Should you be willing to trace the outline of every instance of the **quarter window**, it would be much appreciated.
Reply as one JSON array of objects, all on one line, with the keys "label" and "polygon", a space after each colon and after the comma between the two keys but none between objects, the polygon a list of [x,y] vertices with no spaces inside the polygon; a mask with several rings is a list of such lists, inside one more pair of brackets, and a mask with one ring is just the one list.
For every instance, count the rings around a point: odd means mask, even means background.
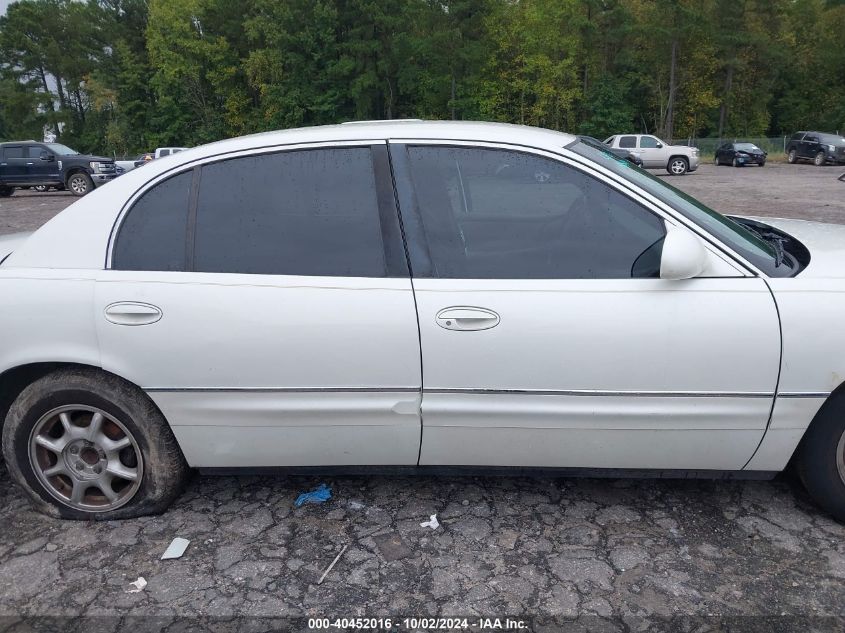
[{"label": "quarter window", "polygon": [[493,149],[413,146],[408,148],[410,166],[423,226],[436,276],[448,278],[480,278],[535,279],[655,277],[659,275],[659,263],[665,229],[661,219],[604,183],[558,161],[519,152]]},{"label": "quarter window", "polygon": [[192,175],[190,171],[172,177],[154,186],[140,197],[130,210],[119,231],[114,249],[113,268],[121,270],[172,271],[186,271],[186,242],[189,202]]},{"label": "quarter window", "polygon": [[230,159],[203,166],[197,207],[194,267],[195,271],[290,275],[380,277],[387,276],[372,155],[370,148],[329,148],[309,150],[298,150]]},{"label": "quarter window", "polygon": [[624,148],[636,148],[636,136],[622,136],[619,140],[619,147]]}]

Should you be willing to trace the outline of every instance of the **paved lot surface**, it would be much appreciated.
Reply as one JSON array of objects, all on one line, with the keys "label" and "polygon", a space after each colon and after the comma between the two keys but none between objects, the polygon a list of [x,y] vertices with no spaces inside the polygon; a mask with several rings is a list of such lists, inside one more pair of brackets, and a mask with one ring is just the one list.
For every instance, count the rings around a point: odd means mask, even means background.
[{"label": "paved lot surface", "polygon": [[[527,615],[579,616],[578,627],[593,629],[598,616],[779,616],[757,630],[810,630],[805,618],[818,615],[845,618],[845,528],[818,512],[788,475],[772,482],[631,480],[498,477],[436,478],[316,478],[196,477],[174,507],[163,516],[115,523],[58,522],[33,513],[0,465],[0,632],[14,627],[12,616],[162,616],[131,625],[139,630],[156,630],[178,617],[236,617],[229,622],[248,623],[248,616]],[[845,215],[845,184],[835,182],[839,169],[773,165],[763,169],[701,168],[697,173],[670,181],[724,212],[809,218],[840,222]],[[35,228],[73,200],[68,194],[19,194],[0,201],[0,233]],[[323,481],[331,486],[335,497],[324,505],[293,508],[295,497]],[[161,553],[176,535],[192,540],[181,560],[159,561]],[[681,627],[644,619],[628,630],[669,630]],[[343,546],[349,547],[321,586],[316,582]],[[442,525],[436,532],[418,525],[436,512]],[[820,620],[814,630],[842,630],[842,621]],[[141,593],[127,593],[139,575],[149,583]],[[733,630],[750,630],[758,620],[746,619]],[[693,621],[684,630],[705,630],[701,621]],[[120,621],[105,619],[99,625],[117,626]],[[613,622],[601,630],[624,630]]]}]

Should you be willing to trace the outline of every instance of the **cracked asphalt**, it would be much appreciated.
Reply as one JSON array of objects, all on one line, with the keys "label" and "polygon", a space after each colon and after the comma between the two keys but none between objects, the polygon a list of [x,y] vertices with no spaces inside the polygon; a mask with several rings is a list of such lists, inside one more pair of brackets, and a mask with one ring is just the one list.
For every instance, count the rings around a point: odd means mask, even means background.
[{"label": "cracked asphalt", "polygon": [[[200,622],[232,625],[238,630],[258,630],[256,618],[382,616],[529,616],[562,618],[568,629],[537,621],[533,630],[763,630],[842,631],[845,627],[845,528],[817,509],[789,473],[773,481],[639,480],[502,477],[216,477],[195,475],[183,496],[162,516],[110,523],[61,522],[33,512],[0,463],[0,632],[24,630],[74,630],[71,621],[38,618],[80,616],[79,630],[130,630],[201,631]],[[670,181],[724,212],[787,216],[843,222],[845,186],[834,179],[842,169],[769,164],[765,169],[702,168],[695,174]],[[74,200],[68,194],[19,194],[0,202],[0,233],[33,228]],[[295,497],[323,482],[330,486],[334,497],[324,504],[294,508]],[[178,536],[192,540],[181,560],[159,561],[170,540]],[[347,549],[321,585],[317,580],[346,544]],[[724,628],[708,616],[736,617],[734,628]],[[436,531],[419,525],[435,512],[441,525]],[[149,584],[136,594],[129,583],[141,577]],[[671,617],[690,616],[683,626]]]}]

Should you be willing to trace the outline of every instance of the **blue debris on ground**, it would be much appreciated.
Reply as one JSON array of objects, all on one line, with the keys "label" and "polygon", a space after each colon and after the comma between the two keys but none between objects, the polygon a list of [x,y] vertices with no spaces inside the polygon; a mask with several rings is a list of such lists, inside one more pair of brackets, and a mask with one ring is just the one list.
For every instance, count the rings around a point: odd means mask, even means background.
[{"label": "blue debris on ground", "polygon": [[295,502],[295,507],[299,507],[307,503],[322,503],[332,498],[332,494],[330,488],[325,484],[320,484],[317,488],[312,491],[303,493],[299,495]]}]

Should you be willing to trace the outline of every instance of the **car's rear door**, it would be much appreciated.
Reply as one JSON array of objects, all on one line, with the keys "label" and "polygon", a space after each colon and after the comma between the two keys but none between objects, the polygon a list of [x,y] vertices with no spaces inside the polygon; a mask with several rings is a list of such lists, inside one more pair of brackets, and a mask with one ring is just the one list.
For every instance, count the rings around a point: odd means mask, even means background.
[{"label": "car's rear door", "polygon": [[715,250],[709,250],[708,277],[673,282],[657,278],[666,219],[642,199],[631,197],[606,181],[551,155],[502,146],[404,141],[390,146],[413,271],[423,357],[423,434],[420,464],[606,468],[739,469],[750,458],[764,434],[776,387],[780,345],[778,319],[773,299],[762,279],[744,274]]},{"label": "car's rear door", "polygon": [[2,170],[4,181],[17,185],[24,185],[29,182],[29,178],[27,164],[29,160],[26,156],[26,147],[19,145],[7,145],[2,148],[2,155],[0,155],[0,168]]},{"label": "car's rear door", "polygon": [[220,158],[161,180],[135,198],[116,231],[110,263],[96,285],[97,318],[103,367],[144,387],[169,421],[191,466],[205,467],[416,464],[420,438],[420,356],[415,307],[393,195],[386,144],[382,141],[294,147]]}]

